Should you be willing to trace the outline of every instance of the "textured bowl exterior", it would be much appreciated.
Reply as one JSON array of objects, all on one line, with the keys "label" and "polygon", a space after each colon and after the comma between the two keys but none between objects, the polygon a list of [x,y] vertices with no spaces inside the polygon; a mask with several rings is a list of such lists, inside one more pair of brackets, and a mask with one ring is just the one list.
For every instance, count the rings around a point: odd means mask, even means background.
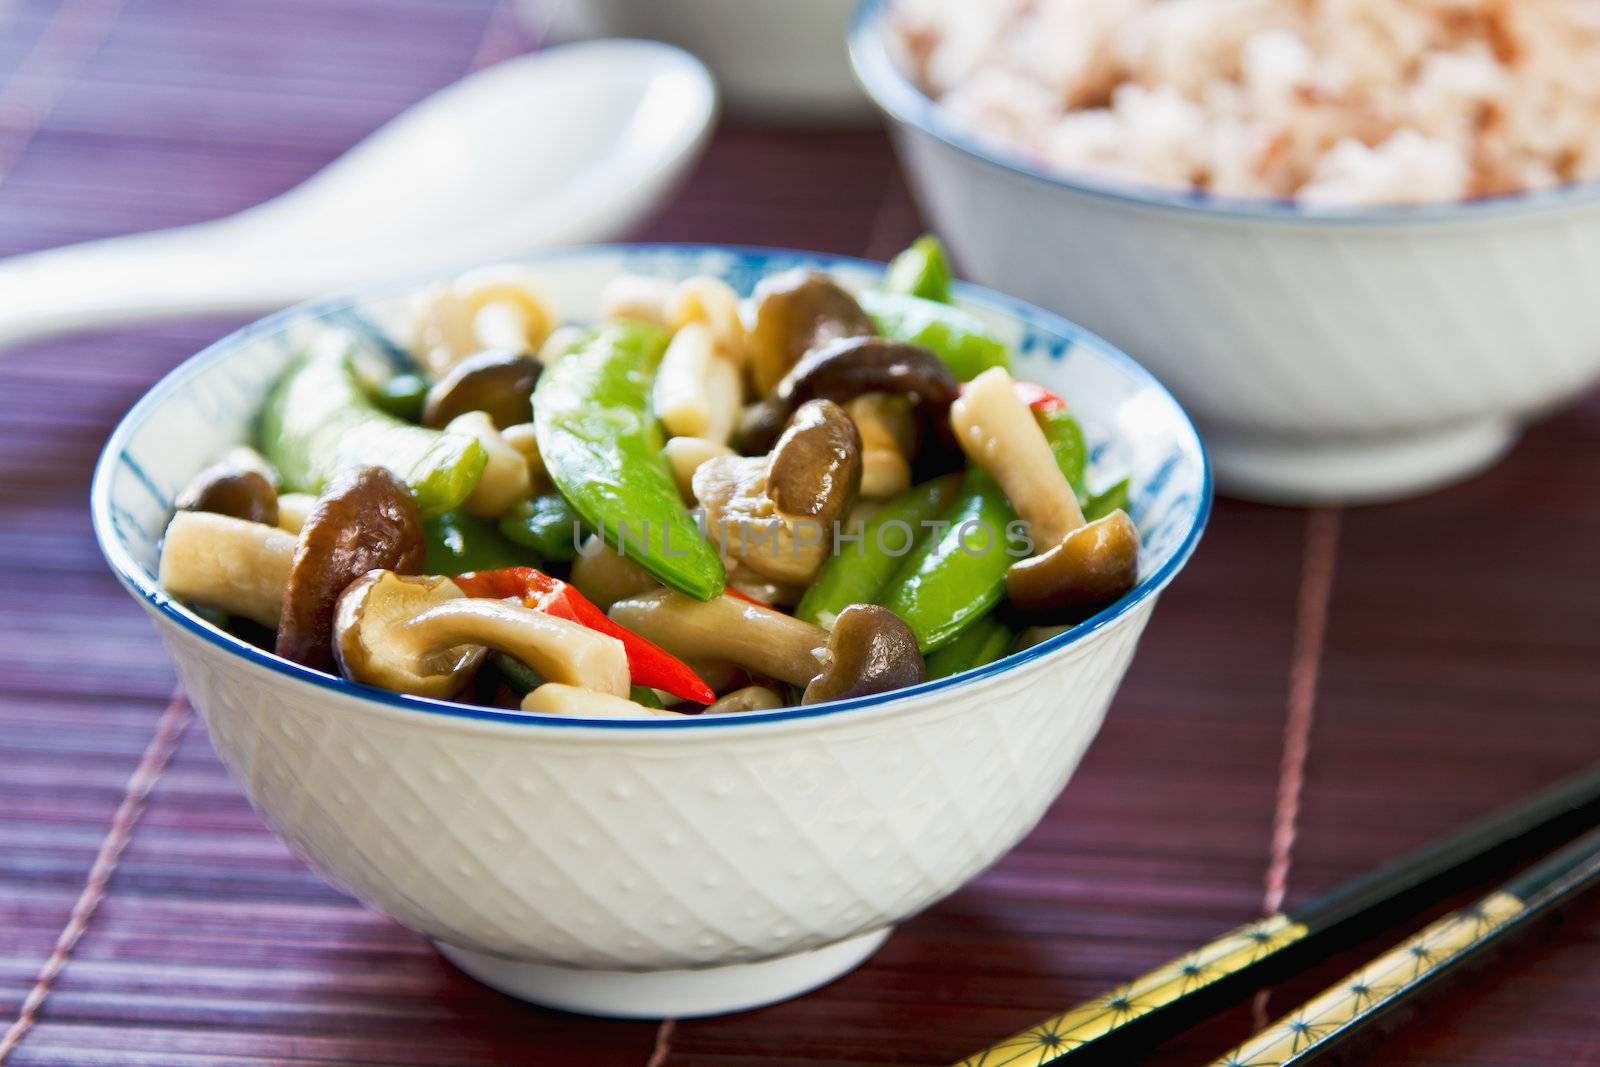
[{"label": "textured bowl exterior", "polygon": [[1600,372],[1600,201],[1538,213],[1492,215],[1471,221],[1374,224],[1313,224],[1176,211],[1054,185],[995,166],[912,127],[899,126],[895,136],[920,202],[975,279],[1066,315],[1133,353],[1177,393],[1204,428],[1288,438],[1382,435],[1487,417],[1526,418],[1577,394]]},{"label": "textured bowl exterior", "polygon": [[1154,602],[1149,601],[1059,657],[988,677],[948,695],[931,694],[864,713],[697,733],[540,730],[461,719],[446,722],[339,694],[248,664],[158,615],[158,625],[221,757],[268,821],[321,874],[382,913],[447,944],[525,961],[602,969],[667,969],[757,960],[812,949],[893,924],[949,894],[1006,852],[1032,828],[1066,782],[1099,727]]},{"label": "textured bowl exterior", "polygon": [[[225,448],[246,439],[265,394],[311,333],[331,323],[393,338],[416,285],[289,310],[224,339],[159,382],[116,429],[101,458],[90,499],[97,535],[118,578],[152,615],[218,751],[262,815],[323,875],[384,913],[454,949],[527,963],[606,972],[655,972],[778,959],[879,931],[955,890],[1026,834],[1064,785],[1098,728],[1159,594],[1191,554],[1210,507],[1209,470],[1195,430],[1166,390],[1126,357],[1056,316],[965,286],[960,300],[1012,346],[1021,373],[1062,392],[1084,421],[1094,483],[1131,474],[1130,512],[1142,531],[1141,582],[1136,591],[1073,631],[980,670],[883,697],[746,715],[618,722],[471,708],[353,686],[281,660],[215,629],[162,593],[153,576],[175,492]],[[882,266],[803,253],[680,246],[629,246],[554,251],[525,263],[557,308],[579,322],[595,316],[604,284],[623,271],[674,279],[713,273],[746,294],[766,274],[802,266],[826,270],[850,286],[874,285]],[[618,1013],[610,994],[577,1007]],[[717,990],[716,1011],[739,999]]]}]

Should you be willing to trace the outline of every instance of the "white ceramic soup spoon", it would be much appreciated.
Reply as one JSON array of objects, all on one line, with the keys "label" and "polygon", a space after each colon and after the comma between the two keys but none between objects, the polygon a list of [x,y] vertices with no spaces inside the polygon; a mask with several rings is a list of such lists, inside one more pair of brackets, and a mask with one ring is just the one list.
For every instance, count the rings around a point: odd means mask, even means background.
[{"label": "white ceramic soup spoon", "polygon": [[617,236],[642,219],[696,160],[716,118],[717,88],[702,63],[683,51],[653,41],[601,40],[555,48],[501,63],[469,76],[403,113],[312,178],[279,197],[230,217],[191,226],[102,240],[0,260],[0,345],[113,324],[213,313],[258,313],[331,291],[493,259],[540,247],[601,241]]}]

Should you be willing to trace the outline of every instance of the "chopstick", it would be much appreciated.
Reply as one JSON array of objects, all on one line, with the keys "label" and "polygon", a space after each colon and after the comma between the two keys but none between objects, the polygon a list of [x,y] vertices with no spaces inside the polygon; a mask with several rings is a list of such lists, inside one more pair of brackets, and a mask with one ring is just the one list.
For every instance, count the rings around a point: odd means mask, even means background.
[{"label": "chopstick", "polygon": [[1261,986],[1360,941],[1434,901],[1543,852],[1600,821],[1600,769],[1600,764],[1348,882],[1310,903],[1242,926],[1175,960],[960,1061],[955,1067],[1042,1067],[1047,1064],[1127,1063],[1130,1050],[1154,1045]]},{"label": "chopstick", "polygon": [[1214,1062],[1212,1067],[1302,1067],[1338,1050],[1374,1030],[1399,1007],[1412,1004],[1425,993],[1545,915],[1577,899],[1585,891],[1600,885],[1600,830],[1595,830],[1470,906],[1452,912],[1336,983]]}]

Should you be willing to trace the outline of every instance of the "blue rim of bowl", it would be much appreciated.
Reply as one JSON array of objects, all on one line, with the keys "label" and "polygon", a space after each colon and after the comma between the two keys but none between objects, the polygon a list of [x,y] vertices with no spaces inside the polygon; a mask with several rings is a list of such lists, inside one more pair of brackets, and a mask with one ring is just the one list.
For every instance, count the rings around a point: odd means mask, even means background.
[{"label": "blue rim of bowl", "polygon": [[1203,192],[1169,190],[1083,174],[1070,174],[1046,168],[1025,155],[979,139],[922,90],[893,62],[881,24],[894,0],[859,0],[849,30],[849,51],[857,79],[882,111],[895,121],[910,126],[983,163],[1049,185],[1124,205],[1149,207],[1220,219],[1244,219],[1310,226],[1392,226],[1413,223],[1462,222],[1542,212],[1600,202],[1600,180],[1576,182],[1550,188],[1442,203],[1376,205],[1352,208],[1312,208],[1289,199],[1251,199],[1220,197]]},{"label": "blue rim of bowl", "polygon": [[[1163,589],[1192,556],[1210,515],[1213,498],[1213,474],[1204,443],[1186,411],[1154,375],[1120,349],[1076,324],[1019,300],[967,283],[956,283],[957,295],[1024,323],[1085,345],[1158,391],[1183,421],[1201,461],[1201,486],[1182,542],[1167,560],[1119,601],[1063,633],[977,669],[884,694],[740,715],[631,720],[579,718],[482,707],[404,694],[354,683],[278,657],[205,622],[174,601],[121,546],[110,517],[110,488],[113,469],[122,459],[127,439],[157,403],[194,375],[231,354],[243,342],[301,319],[343,312],[355,301],[416,286],[418,279],[354,290],[334,297],[301,303],[264,317],[229,334],[184,361],[154,384],[117,424],[97,460],[90,491],[91,519],[99,546],[115,575],[135,596],[164,617],[208,643],[276,673],[351,697],[403,710],[477,721],[537,726],[618,730],[677,730],[738,727],[835,715],[968,685],[1073,646],[1114,622]],[[547,263],[604,252],[663,252],[684,255],[731,255],[757,259],[799,259],[826,269],[837,264],[881,273],[887,265],[859,258],[770,247],[677,243],[619,243],[570,247],[517,257],[512,262]]]}]

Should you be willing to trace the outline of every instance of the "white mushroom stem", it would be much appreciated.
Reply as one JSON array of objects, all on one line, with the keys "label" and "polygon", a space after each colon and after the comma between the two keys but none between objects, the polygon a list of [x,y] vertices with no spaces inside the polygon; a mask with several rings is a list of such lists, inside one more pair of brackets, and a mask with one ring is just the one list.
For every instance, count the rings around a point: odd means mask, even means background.
[{"label": "white mushroom stem", "polygon": [[530,422],[511,426],[499,431],[502,440],[510,447],[522,455],[527,465],[529,476],[530,495],[545,491],[549,486],[548,475],[538,448],[534,424]]},{"label": "white mushroom stem", "polygon": [[476,438],[489,458],[482,475],[465,505],[471,514],[484,518],[498,518],[514,504],[530,495],[531,481],[528,462],[524,454],[506,442],[487,414],[481,411],[471,411],[458,416],[446,425],[445,432],[465,434]]},{"label": "white mushroom stem", "polygon": [[411,659],[422,674],[428,658],[463,644],[487,646],[519,659],[547,680],[625,698],[630,691],[630,675],[624,645],[618,640],[573,622],[505,602],[483,598],[461,598],[433,607],[392,628],[389,636],[396,656]]},{"label": "white mushroom stem", "polygon": [[278,627],[284,591],[297,541],[294,535],[275,527],[212,513],[180,511],[174,515],[164,537],[158,577],[160,584],[172,597],[209,606],[274,629]]},{"label": "white mushroom stem", "polygon": [[969,383],[951,407],[951,424],[960,445],[969,458],[997,481],[1022,520],[1028,524],[1032,539],[1041,550],[1059,544],[1069,534],[1086,523],[1073,490],[1057,464],[1048,442],[1028,406],[1016,395],[1009,373],[998,367],[986,371]]},{"label": "white mushroom stem", "polygon": [[574,686],[554,682],[541,685],[524,696],[520,706],[524,711],[592,718],[645,719],[668,718],[682,718],[680,713],[648,707],[628,699]]},{"label": "white mushroom stem", "polygon": [[297,536],[318,499],[315,495],[306,493],[283,493],[278,496],[278,527]]},{"label": "white mushroom stem", "polygon": [[676,332],[662,357],[656,376],[652,400],[654,412],[671,435],[703,438],[719,443],[727,443],[739,419],[742,393],[739,369],[731,360],[720,355],[710,328],[699,322],[690,322]]},{"label": "white mushroom stem", "polygon": [[668,440],[662,450],[684,501],[692,502],[694,498],[692,485],[694,473],[704,462],[717,457],[734,455],[734,451],[725,444],[703,438],[690,436],[677,436]]},{"label": "white mushroom stem", "polygon": [[606,319],[628,319],[646,322],[665,327],[670,325],[670,307],[674,298],[674,287],[668,280],[646,276],[625,274],[613,278],[603,290],[601,299],[602,317]]},{"label": "white mushroom stem", "polygon": [[668,311],[671,327],[680,330],[688,324],[701,324],[709,330],[717,354],[737,367],[743,367],[747,345],[746,333],[740,311],[739,297],[729,284],[718,278],[707,275],[699,275],[684,280],[677,285],[669,302]]},{"label": "white mushroom stem", "polygon": [[826,630],[788,615],[724,595],[704,603],[666,589],[616,602],[608,613],[615,621],[683,659],[719,659],[731,661],[753,672],[803,687],[821,672],[829,636]]},{"label": "white mushroom stem", "polygon": [[845,407],[856,426],[862,442],[862,469],[860,497],[871,500],[889,499],[905,491],[910,486],[911,470],[907,457],[911,450],[911,438],[915,429],[906,398],[880,393],[868,393],[853,399]]}]

